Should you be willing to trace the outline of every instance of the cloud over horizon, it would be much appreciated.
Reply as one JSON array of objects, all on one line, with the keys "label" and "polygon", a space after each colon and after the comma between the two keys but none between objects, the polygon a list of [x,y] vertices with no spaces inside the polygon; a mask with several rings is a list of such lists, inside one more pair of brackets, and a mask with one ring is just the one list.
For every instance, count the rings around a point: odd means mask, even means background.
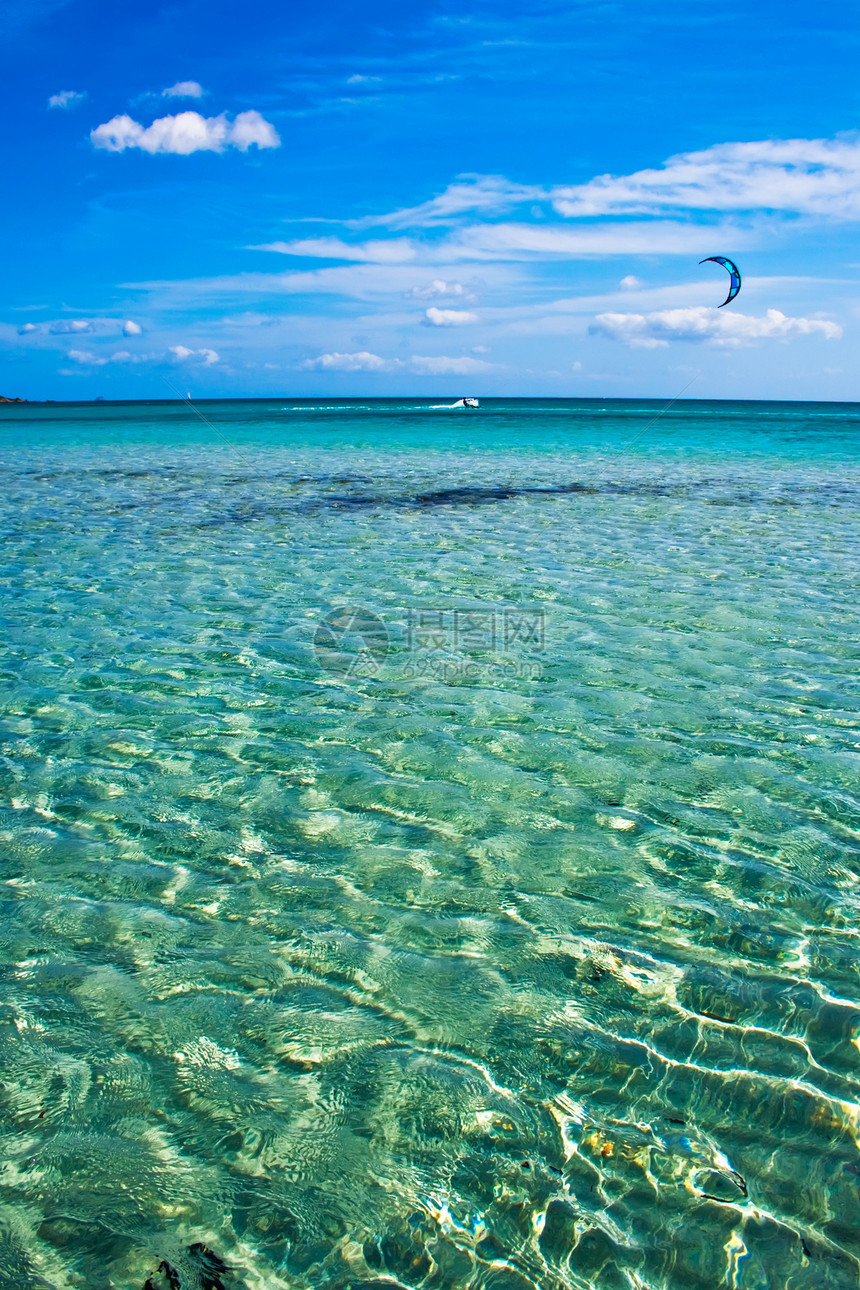
[{"label": "cloud over horizon", "polygon": [[197,361],[208,367],[220,362],[220,355],[215,351],[208,348],[190,349],[180,344],[168,348],[167,352],[161,352],[142,354],[133,354],[127,350],[117,351],[110,355],[97,354],[89,350],[70,349],[66,356],[79,366],[102,367],[113,364],[165,363],[169,361],[180,362]]},{"label": "cloud over horizon", "polygon": [[[491,371],[510,380],[578,370],[561,351],[550,358],[547,348],[576,335],[583,344],[620,342],[632,351],[662,351],[679,342],[738,352],[769,341],[838,340],[850,326],[848,313],[829,315],[834,302],[822,279],[765,273],[744,251],[768,251],[776,240],[824,222],[860,220],[860,136],[728,143],[670,157],[663,165],[619,175],[599,175],[581,184],[520,184],[499,175],[461,175],[437,196],[379,217],[302,219],[274,211],[272,231],[294,222],[312,226],[310,235],[250,244],[238,236],[232,247],[289,257],[281,272],[236,265],[239,271],[192,278],[120,285],[149,292],[147,303],[128,300],[123,308],[146,313],[147,331],[167,347],[146,360],[214,367],[227,351],[232,371],[265,367],[278,331],[279,361],[293,372],[452,376]],[[279,147],[275,128],[256,111],[207,117],[189,110],[142,124],[123,114],[92,130],[92,145],[103,150],[180,154]],[[744,301],[754,305],[751,313],[699,304],[715,298],[695,263],[714,250],[715,239],[746,268]],[[475,356],[490,352],[489,345],[472,345],[455,355],[410,354],[407,338],[417,324],[431,332],[470,327],[469,340],[489,342],[498,361],[490,364]],[[141,336],[141,325],[128,318],[68,319],[27,325],[43,333]],[[254,351],[229,319],[237,303],[255,298],[269,330]],[[210,315],[196,350],[178,342],[169,318],[178,309],[201,310],[204,298]],[[68,355],[78,367],[144,361],[124,351],[103,359],[95,348]],[[197,97],[199,82],[179,82],[160,93],[165,97]],[[293,296],[289,317],[276,318],[278,297]],[[317,234],[312,225],[337,225],[336,232]],[[373,225],[379,232],[369,237],[358,232]],[[213,316],[220,299],[228,313]]]},{"label": "cloud over horizon", "polygon": [[769,309],[762,318],[738,313],[723,313],[717,308],[691,307],[656,311],[646,315],[631,313],[605,313],[597,316],[589,330],[591,335],[601,335],[622,342],[632,348],[652,349],[666,346],[672,341],[710,342],[719,346],[736,347],[752,344],[761,339],[787,340],[796,336],[818,334],[829,340],[841,338],[843,332],[839,325],[830,321],[800,317],[788,317],[776,309]]},{"label": "cloud over horizon", "polygon": [[367,351],[360,351],[355,353],[326,353],[300,363],[300,368],[307,371],[380,372],[407,371],[417,375],[471,374],[490,370],[493,365],[483,361],[465,356],[455,357],[440,355],[434,356],[412,355],[407,362],[398,358],[388,359]]},{"label": "cloud over horizon", "polygon": [[411,370],[417,374],[440,375],[462,375],[475,374],[489,371],[493,365],[485,361],[471,358],[467,356],[456,357],[442,356],[425,356],[413,355],[410,360]]},{"label": "cloud over horizon", "polygon": [[353,353],[343,353],[339,352],[325,353],[315,358],[306,360],[300,364],[301,369],[311,371],[328,370],[352,372],[359,371],[380,371],[386,369],[388,363],[378,355],[365,351],[360,351]]}]

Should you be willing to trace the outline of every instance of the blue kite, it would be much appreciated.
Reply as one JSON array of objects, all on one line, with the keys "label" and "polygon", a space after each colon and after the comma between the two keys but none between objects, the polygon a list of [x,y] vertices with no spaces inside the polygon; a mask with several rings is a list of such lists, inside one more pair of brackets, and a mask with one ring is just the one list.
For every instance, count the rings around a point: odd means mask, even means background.
[{"label": "blue kite", "polygon": [[725,301],[718,307],[722,307],[732,301],[738,293],[741,287],[741,275],[739,270],[735,264],[728,258],[721,256],[711,256],[699,262],[701,264],[707,262],[715,262],[726,268],[730,275],[731,280],[729,292]]}]

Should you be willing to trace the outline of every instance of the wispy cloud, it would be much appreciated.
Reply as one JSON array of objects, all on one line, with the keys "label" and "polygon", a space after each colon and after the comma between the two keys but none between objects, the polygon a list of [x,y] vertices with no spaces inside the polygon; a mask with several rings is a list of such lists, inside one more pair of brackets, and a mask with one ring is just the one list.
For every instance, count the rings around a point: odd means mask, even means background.
[{"label": "wispy cloud", "polygon": [[281,141],[274,127],[255,110],[239,113],[231,123],[224,113],[215,117],[205,118],[193,110],[157,119],[148,127],[144,127],[127,115],[117,116],[92,130],[90,137],[94,146],[107,151],[120,152],[130,148],[142,150],[151,154],[164,153],[188,155],[197,151],[223,152],[230,147],[244,152],[253,146],[260,148],[278,148]]},{"label": "wispy cloud", "polygon": [[54,335],[73,334],[79,334],[91,332],[94,329],[91,320],[80,319],[78,320],[61,320],[53,322],[49,326],[49,332]]},{"label": "wispy cloud", "polygon": [[609,216],[660,216],[673,211],[801,214],[853,219],[860,217],[860,136],[841,136],[830,139],[803,139],[721,143],[706,149],[670,157],[662,166],[622,175],[600,175],[582,184],[522,185],[497,175],[462,175],[434,198],[420,204],[352,222],[355,227],[379,224],[395,229],[457,224],[467,215],[497,216],[525,204],[542,204],[566,219],[591,219]]},{"label": "wispy cloud", "polygon": [[[419,240],[402,237],[353,243],[331,236],[255,245],[247,249],[314,258],[327,258],[379,264],[418,263],[433,267],[460,262],[528,260],[539,258],[590,258],[613,255],[704,254],[718,235],[736,248],[749,245],[755,236],[751,228],[727,223],[703,225],[671,219],[644,219],[606,222],[593,221],[573,227],[565,223],[488,222],[469,223],[439,239]],[[426,287],[428,299],[437,294],[462,294],[439,278],[442,288]]]},{"label": "wispy cloud", "polygon": [[404,293],[406,299],[425,300],[449,297],[460,298],[471,298],[471,294],[465,285],[456,281],[450,282],[437,278],[427,283],[413,287]]},{"label": "wispy cloud", "polygon": [[[178,299],[198,300],[204,295],[211,299],[241,299],[249,296],[308,295],[338,295],[358,300],[376,301],[390,295],[404,296],[411,288],[423,282],[426,269],[397,264],[382,265],[359,263],[284,273],[247,273],[207,278],[122,283],[125,288],[150,291],[155,298],[170,303],[173,308]],[[522,278],[519,268],[502,264],[482,265],[481,273],[487,287],[509,286]],[[441,265],[442,271],[453,271],[453,265]]]},{"label": "wispy cloud", "polygon": [[110,364],[133,364],[158,361],[164,357],[162,354],[149,354],[133,355],[128,351],[118,351],[109,356],[95,354],[92,351],[73,349],[68,352],[67,357],[79,365],[86,366],[102,367]]},{"label": "wispy cloud", "polygon": [[532,202],[548,197],[547,191],[534,186],[517,184],[501,176],[463,175],[436,197],[413,207],[405,208],[378,216],[371,216],[350,222],[353,228],[378,224],[394,228],[414,228],[454,223],[467,212],[498,213],[527,201]]},{"label": "wispy cloud", "polygon": [[80,105],[87,97],[86,92],[69,90],[65,90],[48,97],[48,109],[59,109],[70,110]]},{"label": "wispy cloud", "polygon": [[289,242],[280,241],[247,247],[248,250],[267,251],[287,255],[314,258],[338,259],[357,262],[385,263],[402,263],[415,259],[417,254],[415,244],[407,238],[386,239],[350,244],[337,237],[321,237],[296,240]]},{"label": "wispy cloud", "polygon": [[[722,144],[669,158],[662,166],[619,176],[603,175],[579,185],[520,185],[501,176],[464,175],[427,202],[351,223],[353,227],[381,224],[394,231],[411,228],[426,230],[421,239],[395,238],[398,254],[428,265],[474,262],[498,262],[643,255],[705,256],[719,243],[739,251],[760,244],[791,217],[842,221],[860,219],[860,136],[829,139],[770,140]],[[382,263],[384,239],[359,245],[373,248],[373,257]],[[511,210],[530,205],[529,216],[514,220],[505,217]],[[636,279],[627,274],[622,288],[636,289]],[[338,238],[316,240],[334,249]]]},{"label": "wispy cloud", "polygon": [[[474,224],[461,229],[438,247],[438,254],[449,260],[501,260],[564,257],[586,258],[634,254],[657,255],[683,255],[698,254],[713,242],[715,228],[671,220],[639,220],[626,222],[596,223],[573,228],[559,224],[497,223]],[[736,247],[750,244],[752,238],[750,230],[723,225],[719,233]]]},{"label": "wispy cloud", "polygon": [[818,334],[829,340],[841,338],[843,328],[831,321],[801,317],[789,317],[775,309],[769,309],[764,316],[752,316],[739,313],[723,313],[716,308],[691,307],[658,311],[647,314],[625,313],[605,313],[598,316],[589,330],[594,334],[621,341],[632,348],[655,348],[667,346],[670,341],[710,342],[723,347],[737,347],[749,345],[763,339],[787,340],[802,335]]},{"label": "wispy cloud", "polygon": [[413,355],[410,360],[410,368],[416,374],[441,375],[466,375],[489,371],[493,365],[482,360],[474,359],[466,356],[460,357],[438,356],[423,356]]},{"label": "wispy cloud", "polygon": [[661,168],[641,170],[626,176],[601,175],[582,185],[555,187],[550,194],[554,209],[567,218],[638,214],[658,214],[668,210],[727,212],[771,211],[852,219],[860,217],[860,139],[855,137],[828,139],[765,140],[756,142],[719,144],[705,150],[673,156]]}]

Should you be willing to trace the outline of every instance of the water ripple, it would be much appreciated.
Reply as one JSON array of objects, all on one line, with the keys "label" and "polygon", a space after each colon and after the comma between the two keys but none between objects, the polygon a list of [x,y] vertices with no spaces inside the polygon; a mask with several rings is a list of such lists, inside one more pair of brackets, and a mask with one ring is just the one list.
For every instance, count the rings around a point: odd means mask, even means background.
[{"label": "water ripple", "polygon": [[[168,1266],[184,1285],[390,1290],[568,1290],[856,1287],[860,1270],[860,798],[857,793],[857,464],[846,448],[851,410],[696,405],[669,425],[676,446],[609,463],[612,427],[628,435],[648,408],[499,410],[449,443],[428,412],[413,434],[408,407],[339,411],[290,412],[290,441],[277,408],[212,410],[243,453],[185,440],[161,411],[57,412],[15,447],[0,524],[16,612],[5,620],[0,878],[0,1280],[11,1285],[168,1286]],[[325,668],[313,649],[318,623],[352,605],[375,617],[388,651],[352,671]],[[517,635],[529,614],[541,638]]]}]

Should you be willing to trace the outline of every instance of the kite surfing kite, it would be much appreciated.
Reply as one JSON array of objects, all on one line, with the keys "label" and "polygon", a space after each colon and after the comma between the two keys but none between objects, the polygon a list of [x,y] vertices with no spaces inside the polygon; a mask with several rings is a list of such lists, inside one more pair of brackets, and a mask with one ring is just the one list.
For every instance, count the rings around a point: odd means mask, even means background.
[{"label": "kite surfing kite", "polygon": [[731,281],[728,295],[725,301],[718,307],[722,307],[732,301],[739,292],[741,285],[741,274],[734,262],[727,258],[722,256],[711,256],[699,262],[701,264],[707,262],[715,262],[723,266],[729,272]]}]

